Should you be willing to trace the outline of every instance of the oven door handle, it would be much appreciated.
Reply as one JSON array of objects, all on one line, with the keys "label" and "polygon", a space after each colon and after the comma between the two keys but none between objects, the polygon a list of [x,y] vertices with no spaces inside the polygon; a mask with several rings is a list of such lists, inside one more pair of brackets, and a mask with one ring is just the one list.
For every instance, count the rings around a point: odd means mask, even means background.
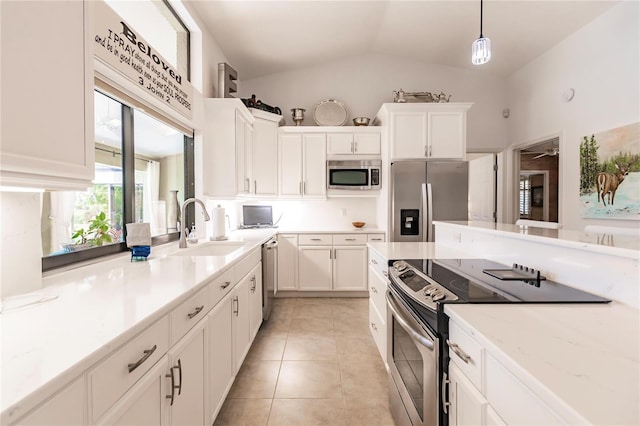
[{"label": "oven door handle", "polygon": [[390,309],[397,321],[406,332],[416,341],[428,349],[432,351],[434,350],[434,341],[428,339],[424,336],[413,329],[404,316],[400,314],[400,310],[397,305],[395,301],[392,300],[392,294],[388,291],[386,295],[387,303],[387,307]]}]

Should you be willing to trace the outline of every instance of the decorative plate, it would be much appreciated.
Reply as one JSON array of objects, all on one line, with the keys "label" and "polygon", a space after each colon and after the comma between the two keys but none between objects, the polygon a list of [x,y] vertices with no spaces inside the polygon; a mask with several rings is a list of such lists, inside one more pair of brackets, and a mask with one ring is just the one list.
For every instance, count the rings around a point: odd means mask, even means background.
[{"label": "decorative plate", "polygon": [[316,124],[320,126],[341,126],[346,124],[348,120],[348,112],[345,106],[342,102],[332,99],[328,99],[320,102],[314,107],[313,114],[313,118]]}]

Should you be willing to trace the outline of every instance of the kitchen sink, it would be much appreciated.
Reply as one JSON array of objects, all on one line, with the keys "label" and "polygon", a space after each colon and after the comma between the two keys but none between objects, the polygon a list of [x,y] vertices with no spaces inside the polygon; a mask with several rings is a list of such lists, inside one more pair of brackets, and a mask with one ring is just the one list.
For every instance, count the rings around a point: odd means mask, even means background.
[{"label": "kitchen sink", "polygon": [[171,256],[225,256],[245,246],[245,243],[241,242],[207,242],[193,247],[189,247],[185,249],[179,249],[171,254]]}]

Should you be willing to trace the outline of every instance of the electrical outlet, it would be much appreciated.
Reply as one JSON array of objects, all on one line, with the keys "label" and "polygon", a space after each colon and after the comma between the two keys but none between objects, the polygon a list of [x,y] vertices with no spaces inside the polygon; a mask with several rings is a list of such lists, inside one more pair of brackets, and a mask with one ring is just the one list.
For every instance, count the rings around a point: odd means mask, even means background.
[{"label": "electrical outlet", "polygon": [[340,211],[340,215],[344,217],[348,216],[347,215],[347,209],[345,208],[341,208]]}]

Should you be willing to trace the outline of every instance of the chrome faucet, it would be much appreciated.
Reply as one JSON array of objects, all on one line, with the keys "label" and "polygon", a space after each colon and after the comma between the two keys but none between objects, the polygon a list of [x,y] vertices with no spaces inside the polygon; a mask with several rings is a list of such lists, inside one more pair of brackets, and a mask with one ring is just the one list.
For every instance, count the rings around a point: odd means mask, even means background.
[{"label": "chrome faucet", "polygon": [[189,198],[183,202],[181,209],[181,217],[183,221],[183,225],[181,229],[179,241],[179,248],[187,248],[186,234],[187,234],[186,230],[187,228],[184,224],[187,205],[194,202],[198,203],[202,207],[204,215],[205,221],[209,221],[210,217],[208,213],[205,205],[200,199],[194,198]]}]

